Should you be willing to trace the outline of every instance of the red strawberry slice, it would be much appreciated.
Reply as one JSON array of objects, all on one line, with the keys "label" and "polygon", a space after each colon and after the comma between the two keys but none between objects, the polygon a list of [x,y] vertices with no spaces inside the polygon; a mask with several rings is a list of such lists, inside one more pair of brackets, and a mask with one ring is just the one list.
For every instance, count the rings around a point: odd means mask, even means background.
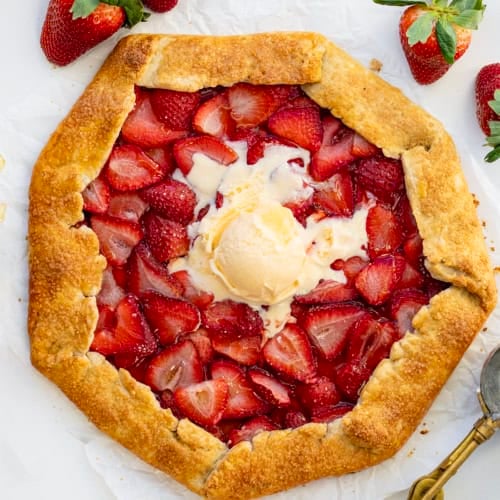
[{"label": "red strawberry slice", "polygon": [[313,179],[317,181],[324,181],[340,170],[353,162],[356,158],[352,152],[352,148],[354,132],[343,128],[342,133],[336,142],[330,145],[322,145],[320,149],[312,156],[309,171]]},{"label": "red strawberry slice", "polygon": [[352,153],[355,157],[360,158],[367,158],[373,156],[379,152],[379,149],[373,144],[369,142],[360,135],[356,133],[354,135],[352,147]]},{"label": "red strawberry slice", "polygon": [[391,253],[395,251],[403,241],[403,235],[402,230],[394,213],[380,204],[377,204],[369,209],[366,221],[366,228],[368,239],[368,254],[372,259],[380,255]]},{"label": "red strawberry slice", "polygon": [[119,302],[124,298],[125,294],[124,290],[117,284],[111,268],[107,267],[103,273],[101,288],[96,298],[97,306],[107,306],[113,310],[114,310]]},{"label": "red strawberry slice", "polygon": [[110,185],[115,189],[119,191],[134,191],[150,185],[157,182],[163,178],[164,173],[160,166],[156,163],[138,147],[133,145],[119,145],[114,147],[110,155],[105,173],[107,179]]},{"label": "red strawberry slice", "polygon": [[157,118],[166,124],[171,130],[188,131],[191,127],[191,122],[195,111],[201,101],[201,97],[199,93],[182,92],[178,91],[160,89],[156,89],[151,92],[150,98],[153,110]]},{"label": "red strawberry slice", "polygon": [[405,289],[394,293],[390,303],[390,312],[391,318],[395,320],[401,337],[409,331],[413,331],[412,322],[414,316],[422,307],[428,304],[429,300],[428,296],[420,290],[416,289]]},{"label": "red strawberry slice", "polygon": [[261,417],[256,417],[247,422],[239,429],[234,429],[229,435],[228,446],[232,447],[242,441],[251,441],[258,433],[276,430],[280,428],[266,416],[259,416]]},{"label": "red strawberry slice", "polygon": [[176,167],[174,158],[173,153],[172,143],[168,143],[165,147],[161,147],[153,148],[145,150],[145,152],[154,162],[158,164],[164,175],[165,176],[173,173]]},{"label": "red strawberry slice", "polygon": [[355,299],[358,295],[356,289],[347,284],[328,279],[322,281],[312,290],[307,294],[295,296],[295,301],[301,304],[313,305],[316,304],[325,304],[329,303],[342,302]]},{"label": "red strawberry slice", "polygon": [[301,411],[293,410],[292,411],[288,411],[285,415],[283,424],[283,428],[296,428],[301,426],[307,423],[308,421],[305,415]]},{"label": "red strawberry slice", "polygon": [[296,393],[303,406],[311,412],[314,408],[335,405],[340,401],[340,395],[334,383],[329,378],[322,376],[324,377],[319,377],[311,384],[305,384],[299,385],[296,389]]},{"label": "red strawberry slice", "polygon": [[252,368],[248,370],[248,376],[256,393],[263,399],[272,405],[282,408],[290,406],[291,402],[290,393],[286,386],[268,372],[259,368]]},{"label": "red strawberry slice", "polygon": [[403,244],[403,251],[405,256],[409,263],[416,267],[420,266],[420,261],[423,255],[423,242],[419,234],[415,233],[414,235],[409,237]]},{"label": "red strawberry slice", "polygon": [[322,146],[331,145],[338,141],[337,136],[340,137],[344,133],[346,129],[340,120],[336,118],[331,115],[327,115],[322,118],[322,123],[324,132],[323,135]]},{"label": "red strawberry slice", "polygon": [[354,210],[353,184],[350,175],[346,170],[333,175],[325,182],[316,187],[313,197],[313,203],[316,208],[323,211],[328,216],[336,216],[351,217]]},{"label": "red strawberry slice", "polygon": [[213,293],[201,290],[197,288],[193,283],[189,274],[187,270],[181,270],[173,273],[172,272],[172,276],[182,284],[184,288],[184,292],[183,295],[185,299],[189,301],[195,305],[200,309],[204,309],[210,305],[213,301],[214,297]]},{"label": "red strawberry slice", "polygon": [[343,270],[349,284],[352,285],[354,280],[362,269],[368,265],[369,261],[366,260],[358,256],[354,256],[344,261],[340,259],[334,261],[330,267],[335,270]]},{"label": "red strawberry slice", "polygon": [[274,145],[278,145],[292,147],[297,147],[294,143],[284,140],[284,139],[269,135],[256,135],[253,139],[248,141],[247,162],[250,166],[256,164],[259,160],[263,158],[265,154],[267,148]]},{"label": "red strawberry slice", "polygon": [[173,391],[180,387],[186,387],[200,382],[204,380],[203,368],[197,352],[192,342],[188,340],[183,340],[168,347],[152,358],[146,372],[145,381],[152,389],[158,392],[167,390]]},{"label": "red strawberry slice", "polygon": [[233,339],[245,337],[260,337],[264,329],[263,321],[259,313],[246,304],[232,301],[228,300],[214,302],[202,312],[202,324],[208,331],[211,338],[219,338],[223,339],[228,338]]},{"label": "red strawberry slice", "polygon": [[190,332],[194,332],[198,327],[200,322],[200,315],[198,309],[192,304],[183,300],[163,296],[155,292],[149,292],[142,297],[144,312],[149,324],[162,345],[167,345],[173,343],[178,337]]},{"label": "red strawberry slice", "polygon": [[151,291],[155,291],[167,297],[180,298],[184,292],[183,286],[173,275],[169,275],[167,268],[156,261],[148,247],[142,241],[135,249],[129,260],[129,274],[128,289],[137,296],[141,296],[146,292]]},{"label": "red strawberry slice", "polygon": [[231,117],[230,108],[227,94],[226,92],[216,95],[199,106],[193,118],[193,127],[198,133],[205,134],[219,138],[227,138],[233,133],[235,124]]},{"label": "red strawberry slice", "polygon": [[308,97],[303,95],[300,95],[282,104],[279,108],[279,110],[288,109],[306,108],[310,107],[319,110],[318,104]]},{"label": "red strawberry slice", "polygon": [[268,127],[271,132],[285,139],[287,139],[312,152],[316,151],[320,148],[323,134],[322,124],[320,118],[319,110],[313,107],[300,107],[298,108],[287,108],[278,110],[269,117],[268,122]]},{"label": "red strawberry slice", "polygon": [[223,142],[215,137],[205,135],[203,136],[190,137],[176,142],[173,150],[175,159],[179,168],[184,175],[188,175],[194,163],[193,155],[198,153],[206,156],[222,165],[228,165],[234,162],[238,159],[237,153]]},{"label": "red strawberry slice", "polygon": [[136,100],[135,105],[123,125],[121,132],[126,141],[144,148],[152,148],[161,147],[186,135],[185,131],[179,131],[173,130],[157,118],[152,107],[149,93],[136,88]]},{"label": "red strawberry slice", "polygon": [[114,365],[118,368],[123,368],[127,370],[133,378],[142,383],[145,383],[145,375],[147,367],[149,363],[149,357],[141,357],[134,354],[124,353],[113,355],[113,361]]},{"label": "red strawberry slice", "polygon": [[186,417],[180,409],[175,401],[173,393],[168,390],[164,390],[160,395],[159,402],[162,408],[166,409],[170,409],[172,413],[176,418],[181,419]]},{"label": "red strawberry slice", "polygon": [[238,126],[245,127],[254,127],[264,122],[275,109],[275,103],[266,86],[251,85],[244,83],[239,83],[229,88],[228,93],[228,98],[231,116]]},{"label": "red strawberry slice", "polygon": [[412,210],[411,206],[406,194],[402,194],[397,201],[393,210],[397,217],[400,223],[401,229],[403,230],[405,237],[410,237],[418,233],[418,229]]},{"label": "red strawberry slice", "polygon": [[297,221],[305,227],[307,222],[307,218],[313,213],[314,209],[313,203],[313,199],[312,194],[310,197],[286,202],[282,205],[292,211],[292,213]]},{"label": "red strawberry slice", "polygon": [[378,257],[361,271],[355,279],[355,286],[368,303],[372,305],[378,305],[382,304],[388,300],[393,292],[397,287],[406,265],[405,259],[399,256],[386,255]]},{"label": "red strawberry slice", "polygon": [[[336,374],[335,384],[347,400],[354,403],[358,400],[360,392],[365,384],[371,376],[372,370],[356,362],[348,362],[338,367]],[[347,408],[346,412],[350,410]]]},{"label": "red strawberry slice", "polygon": [[398,289],[409,288],[417,288],[421,287],[424,283],[424,276],[408,262],[406,260],[404,269],[400,280],[397,287]]},{"label": "red strawberry slice", "polygon": [[242,365],[250,366],[255,364],[259,361],[260,357],[262,339],[260,335],[258,336],[254,336],[238,338],[235,339],[230,337],[214,336],[212,338],[212,346],[215,351],[228,357]]},{"label": "red strawberry slice", "polygon": [[83,201],[83,209],[89,212],[99,214],[105,213],[108,209],[110,198],[110,189],[104,178],[98,177],[88,185],[82,193]]},{"label": "red strawberry slice", "polygon": [[214,362],[211,367],[211,375],[214,380],[222,379],[228,384],[229,390],[229,394],[226,408],[223,415],[223,419],[242,418],[264,414],[268,409],[268,405],[255,394],[242,369],[237,365],[229,361],[220,360]]},{"label": "red strawberry slice", "polygon": [[183,225],[189,224],[194,218],[194,211],[196,204],[196,196],[193,190],[186,184],[171,178],[166,178],[160,183],[143,190],[140,194],[141,198],[147,202],[153,210],[154,210],[161,216],[179,223]]},{"label": "red strawberry slice", "polygon": [[[114,310],[116,306],[112,307],[106,305],[102,305],[98,304],[98,308],[99,314],[97,323],[95,331],[104,330],[113,330],[116,326],[116,319]],[[122,298],[126,295],[124,295],[120,298]]]},{"label": "red strawberry slice", "polygon": [[96,234],[99,240],[101,253],[106,257],[109,264],[119,266],[125,264],[134,247],[139,243],[143,236],[142,230],[138,224],[105,215],[93,215],[90,220],[91,227]]},{"label": "red strawberry slice", "polygon": [[184,415],[192,421],[203,426],[212,426],[218,423],[221,419],[223,415],[227,404],[228,394],[228,386],[224,380],[208,380],[203,382],[185,387],[177,388],[174,393],[174,400],[178,407]]},{"label": "red strawberry slice", "polygon": [[404,176],[401,161],[384,157],[382,155],[360,160],[355,170],[355,174],[358,184],[363,188],[371,192],[381,200],[385,202],[390,202],[395,196],[399,195],[404,188]]},{"label": "red strawberry slice", "polygon": [[165,262],[184,255],[188,252],[190,243],[186,227],[174,221],[159,216],[149,211],[143,218],[144,230],[145,236],[144,238],[154,257],[161,262]]},{"label": "red strawberry slice", "polygon": [[352,325],[368,314],[364,308],[355,304],[334,304],[336,305],[318,306],[312,308],[301,318],[300,323],[313,343],[327,360],[332,360],[341,354],[348,340],[349,332]]},{"label": "red strawberry slice", "polygon": [[106,356],[111,354],[128,353],[139,355],[144,357],[156,351],[157,345],[156,339],[151,332],[145,319],[140,309],[139,301],[132,295],[126,295],[118,304],[115,310],[116,327],[112,330],[105,329],[96,331],[90,348]]},{"label": "red strawberry slice", "polygon": [[108,215],[133,222],[137,223],[148,208],[148,204],[135,192],[117,192],[110,195],[109,207],[107,211]]},{"label": "red strawberry slice", "polygon": [[311,421],[318,423],[326,423],[331,422],[337,419],[342,417],[353,409],[354,405],[346,402],[342,402],[332,406],[326,406],[313,408],[311,412]]},{"label": "red strawberry slice", "polygon": [[390,322],[381,322],[371,316],[366,316],[359,321],[353,326],[350,337],[346,355],[347,362],[356,362],[372,370],[378,365],[380,361],[388,356],[393,343],[400,339],[399,334],[394,325]]},{"label": "red strawberry slice", "polygon": [[263,354],[266,362],[274,369],[283,374],[296,380],[309,383],[315,379],[316,373],[316,365],[311,346],[306,334],[298,325],[292,324],[287,324],[279,333],[266,342],[263,349]]},{"label": "red strawberry slice", "polygon": [[269,95],[273,100],[273,104],[275,109],[279,108],[288,101],[290,101],[300,96],[303,96],[303,93],[299,85],[281,85],[270,85],[265,87]]},{"label": "red strawberry slice", "polygon": [[214,354],[214,350],[211,343],[209,336],[205,329],[200,328],[195,332],[185,336],[186,339],[192,341],[197,351],[201,361],[204,366],[209,363],[213,360]]}]

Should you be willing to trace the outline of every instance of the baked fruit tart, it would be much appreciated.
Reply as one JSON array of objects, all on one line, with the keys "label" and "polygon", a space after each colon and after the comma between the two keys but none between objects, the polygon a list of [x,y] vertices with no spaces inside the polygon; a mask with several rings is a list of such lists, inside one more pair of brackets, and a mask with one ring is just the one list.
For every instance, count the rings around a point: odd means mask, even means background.
[{"label": "baked fruit tart", "polygon": [[271,493],[324,476],[345,474],[374,465],[393,455],[411,435],[494,306],[497,294],[472,196],[468,191],[453,142],[436,120],[320,35],[308,33],[272,33],[229,37],[139,35],[123,38],[43,150],[34,169],[30,193],[30,295],[29,328],[34,366],[57,384],[98,427],[142,458],[197,493],[210,498],[247,498]]}]

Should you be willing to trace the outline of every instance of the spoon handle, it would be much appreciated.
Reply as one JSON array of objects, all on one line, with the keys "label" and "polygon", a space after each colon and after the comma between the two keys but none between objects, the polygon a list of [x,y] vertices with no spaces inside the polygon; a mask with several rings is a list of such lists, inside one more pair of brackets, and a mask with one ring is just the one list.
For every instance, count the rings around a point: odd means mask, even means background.
[{"label": "spoon handle", "polygon": [[484,416],[475,423],[473,428],[460,444],[442,461],[440,465],[429,474],[421,477],[412,486],[409,493],[408,500],[425,500],[442,499],[444,496],[441,490],[444,485],[456,472],[463,463],[472,453],[478,446],[490,438],[495,432],[497,426],[491,417]]}]

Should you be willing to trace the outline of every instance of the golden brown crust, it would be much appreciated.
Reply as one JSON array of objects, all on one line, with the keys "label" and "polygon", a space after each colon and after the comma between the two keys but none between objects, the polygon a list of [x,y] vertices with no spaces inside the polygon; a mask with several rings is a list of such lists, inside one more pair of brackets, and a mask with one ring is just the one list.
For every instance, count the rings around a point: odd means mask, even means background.
[{"label": "golden brown crust", "polygon": [[[320,477],[356,471],[389,458],[408,439],[494,306],[497,291],[471,196],[466,186],[454,145],[440,124],[397,91],[318,34],[277,33],[235,37],[137,35],[122,40],[47,144],[35,166],[30,192],[30,298],[29,321],[33,364],[63,390],[96,425],[146,461],[168,473],[194,491],[212,498],[248,498],[273,492]],[[310,96],[391,156],[402,157],[408,194],[422,236],[428,268],[434,276],[454,285],[440,294],[414,318],[415,333],[409,333],[393,347],[390,358],[380,364],[363,391],[357,407],[342,419],[329,424],[309,424],[298,429],[261,433],[250,443],[241,443],[229,451],[223,443],[187,420],[178,421],[169,410],[162,410],[150,390],[123,370],[118,371],[99,354],[88,353],[97,319],[96,298],[105,265],[94,232],[78,224],[82,218],[82,189],[99,174],[134,100],[134,84],[190,91],[209,86],[234,84],[240,80],[255,83],[300,83]]]}]

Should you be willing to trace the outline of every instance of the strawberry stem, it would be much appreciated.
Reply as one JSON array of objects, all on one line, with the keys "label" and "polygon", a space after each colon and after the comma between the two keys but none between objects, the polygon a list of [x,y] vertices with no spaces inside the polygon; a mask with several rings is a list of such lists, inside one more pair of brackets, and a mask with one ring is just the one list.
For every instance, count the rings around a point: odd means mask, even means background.
[{"label": "strawberry stem", "polygon": [[88,17],[97,8],[100,3],[104,3],[110,5],[123,8],[126,15],[126,26],[131,27],[148,18],[150,14],[145,12],[143,4],[141,0],[74,0],[70,11],[72,14],[73,20]]}]

